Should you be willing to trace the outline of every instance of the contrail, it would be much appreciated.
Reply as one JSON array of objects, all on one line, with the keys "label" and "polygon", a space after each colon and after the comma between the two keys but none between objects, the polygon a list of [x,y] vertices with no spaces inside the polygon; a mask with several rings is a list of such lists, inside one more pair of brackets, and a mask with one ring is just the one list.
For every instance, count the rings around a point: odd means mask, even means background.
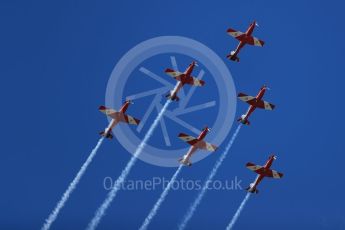
[{"label": "contrail", "polygon": [[144,222],[140,228],[138,229],[141,230],[146,230],[148,226],[156,214],[159,209],[161,205],[164,201],[172,185],[176,179],[181,170],[183,166],[181,165],[180,165],[173,176],[165,189],[158,200],[157,201],[146,218]]},{"label": "contrail", "polygon": [[44,230],[48,230],[56,219],[61,209],[62,209],[69,198],[71,194],[75,189],[85,172],[87,168],[92,161],[97,152],[101,145],[105,137],[101,137],[98,142],[97,144],[80,169],[76,176],[73,180],[69,185],[68,187],[54,209],[46,220],[42,228],[40,229]]},{"label": "contrail", "polygon": [[226,230],[231,230],[236,222],[241,213],[241,212],[245,205],[248,200],[249,200],[251,193],[247,193],[247,194],[242,202],[239,207],[232,219],[230,223],[227,227]]},{"label": "contrail", "polygon": [[146,145],[147,142],[152,135],[154,130],[158,124],[162,116],[166,110],[171,101],[169,100],[168,100],[163,107],[154,121],[146,134],[128,163],[121,173],[121,174],[116,181],[114,186],[110,192],[108,193],[106,198],[96,212],[95,215],[89,224],[87,228],[87,230],[95,230],[98,225],[100,221],[105,214],[106,211],[115,197],[116,197],[118,191],[120,190],[121,186],[128,175],[131,169],[135,164],[138,157],[139,156]]},{"label": "contrail", "polygon": [[208,177],[202,189],[194,201],[189,208],[183,220],[177,229],[181,230],[185,229],[186,226],[196,210],[196,209],[201,202],[203,198],[207,191],[209,181],[212,181],[213,177],[215,176],[218,169],[219,168],[226,157],[238,134],[242,125],[243,124],[239,124],[235,132],[229,142],[224,151],[216,163],[214,167]]}]

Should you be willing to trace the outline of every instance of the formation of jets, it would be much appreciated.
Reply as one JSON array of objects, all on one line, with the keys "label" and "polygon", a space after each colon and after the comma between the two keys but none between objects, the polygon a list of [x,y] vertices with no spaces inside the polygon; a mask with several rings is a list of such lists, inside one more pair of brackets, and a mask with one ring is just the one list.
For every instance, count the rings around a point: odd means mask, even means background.
[{"label": "formation of jets", "polygon": [[[205,82],[196,78],[191,74],[196,66],[198,66],[196,61],[192,61],[183,73],[169,68],[165,69],[165,73],[175,79],[177,82],[175,86],[166,96],[167,100],[179,101],[178,92],[187,84],[193,86],[204,86]],[[205,127],[201,132],[197,138],[181,132],[178,137],[190,145],[188,152],[178,160],[183,165],[188,166],[192,166],[191,158],[194,153],[198,150],[216,151],[218,147],[203,140],[211,129],[209,127]],[[264,95],[269,88],[265,85],[260,88],[260,90],[256,96],[252,96],[242,93],[238,93],[238,99],[247,103],[249,107],[246,113],[240,116],[240,117],[237,121],[245,125],[250,125],[249,118],[256,109],[273,110],[276,105],[263,100]],[[99,133],[106,138],[113,139],[112,129],[120,122],[136,125],[140,124],[140,120],[126,114],[127,109],[132,102],[128,100],[124,102],[121,108],[118,112],[110,108],[101,105],[98,109],[112,119],[108,127],[103,131]],[[226,31],[229,35],[237,39],[239,43],[236,49],[226,56],[230,60],[239,62],[239,59],[238,55],[241,49],[247,44],[261,47],[266,43],[252,35],[255,28],[259,25],[254,21],[249,26],[245,33],[230,28]],[[283,174],[271,169],[270,168],[277,156],[271,155],[264,166],[256,165],[252,163],[247,163],[246,167],[258,174],[256,179],[247,189],[248,192],[253,193],[258,193],[257,187],[264,177],[281,178]]]},{"label": "formation of jets", "polygon": [[[104,138],[113,139],[113,130],[116,125],[122,122],[123,123],[134,125],[139,125],[140,120],[125,113],[133,102],[130,100],[126,100],[118,111],[103,105],[99,107],[99,111],[112,119],[105,129],[99,133],[102,137],[92,152],[93,156],[96,152]],[[180,99],[178,96],[179,91],[186,85],[201,87],[205,85],[205,81],[198,79],[192,75],[194,68],[198,66],[196,61],[192,61],[183,73],[176,70],[168,68],[164,72],[177,81],[175,86],[165,97],[169,100],[178,102]],[[211,129],[207,125],[201,132],[197,138],[184,133],[181,133],[177,136],[191,146],[185,155],[181,157],[178,161],[181,165],[188,166],[192,165],[191,159],[198,150],[204,150],[214,152],[219,148],[215,145],[209,143],[204,140]],[[265,85],[260,88],[260,90],[256,96],[252,96],[242,93],[238,93],[238,99],[247,103],[249,107],[246,113],[240,116],[237,121],[241,123],[237,130],[243,125],[250,125],[249,118],[257,108],[267,110],[275,110],[275,105],[262,99],[269,88]],[[226,56],[229,60],[239,62],[238,54],[246,44],[263,47],[265,42],[253,36],[254,29],[259,25],[254,20],[245,32],[238,31],[231,28],[227,30],[228,35],[232,36],[239,41],[236,49]],[[250,162],[246,164],[246,167],[258,174],[254,182],[250,184],[246,190],[250,193],[259,193],[257,187],[265,177],[279,179],[283,177],[283,174],[271,169],[273,162],[278,158],[274,155],[270,155],[264,166],[254,164]],[[50,224],[54,221],[59,211],[64,205],[69,195],[73,190],[80,179],[92,158],[91,154],[75,178],[66,191],[51,215],[49,217],[43,229],[48,229]],[[127,175],[134,162],[128,165],[124,171]],[[101,207],[109,201],[108,197]],[[125,178],[123,172],[120,177]],[[161,113],[165,112],[162,109]],[[230,143],[235,139],[233,138]]]}]

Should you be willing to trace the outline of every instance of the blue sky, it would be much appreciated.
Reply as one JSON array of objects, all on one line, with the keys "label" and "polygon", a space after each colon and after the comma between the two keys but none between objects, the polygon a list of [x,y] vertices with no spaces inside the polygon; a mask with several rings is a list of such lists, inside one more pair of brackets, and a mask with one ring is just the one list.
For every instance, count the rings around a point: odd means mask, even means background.
[{"label": "blue sky", "polygon": [[[262,165],[272,151],[279,157],[272,167],[286,174],[281,181],[265,180],[259,187],[260,193],[249,201],[235,228],[246,229],[253,227],[260,229],[345,229],[344,200],[340,194],[345,188],[343,179],[344,145],[342,141],[344,127],[343,86],[345,82],[342,73],[345,59],[344,5],[343,1],[216,1],[109,1],[4,1],[0,3],[1,47],[0,58],[1,64],[0,73],[4,82],[1,92],[3,105],[1,166],[0,171],[2,175],[0,229],[39,229],[50,212],[98,140],[98,132],[107,125],[107,120],[97,109],[105,100],[105,89],[112,70],[119,59],[131,48],[144,40],[163,35],[175,35],[189,37],[206,45],[222,57],[232,74],[237,91],[255,95],[264,82],[271,87],[264,98],[277,106],[275,112],[256,111],[252,118],[250,127],[243,127],[228,157],[218,172],[216,179],[223,180],[232,179],[236,176],[242,180],[245,188],[256,176],[244,167],[248,160]],[[103,187],[103,179],[108,176],[116,178],[131,156],[117,141],[105,141],[78,187],[54,224],[52,229],[84,229],[107,193]],[[137,229],[162,191],[158,189],[154,191],[121,191],[100,225],[100,229]],[[244,191],[223,191],[209,191],[189,225],[189,229],[224,229],[245,195]],[[150,226],[153,229],[176,228],[197,192],[176,190],[170,193],[162,208]],[[224,56],[238,44],[225,33],[228,27],[244,31],[254,18],[260,25],[253,34],[266,42],[263,48],[245,47],[240,54],[241,63],[228,62]],[[138,180],[172,176],[174,169],[155,166],[139,161],[127,179]],[[205,179],[225,145],[225,141],[218,152],[189,168],[184,168],[179,178],[197,180]],[[247,105],[237,102],[236,117],[245,112]],[[145,112],[135,108],[136,104],[127,111],[140,118]],[[160,147],[162,140],[157,134],[150,142]],[[174,133],[180,132],[181,128],[170,125],[169,130]],[[218,95],[211,87],[204,90],[211,96]],[[205,114],[206,122],[212,124],[214,117]],[[155,71],[159,72],[170,66],[157,66]],[[153,82],[141,81],[144,88]]]}]

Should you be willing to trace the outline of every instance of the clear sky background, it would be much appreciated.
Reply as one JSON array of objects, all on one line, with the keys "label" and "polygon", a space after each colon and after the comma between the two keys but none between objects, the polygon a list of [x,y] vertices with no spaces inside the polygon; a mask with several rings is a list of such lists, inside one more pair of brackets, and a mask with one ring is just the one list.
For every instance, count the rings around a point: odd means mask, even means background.
[{"label": "clear sky background", "polygon": [[[39,229],[98,140],[98,132],[107,125],[107,120],[97,109],[99,105],[104,104],[105,90],[110,73],[117,62],[130,48],[147,39],[164,35],[177,35],[192,38],[208,46],[224,59],[233,76],[237,91],[255,95],[264,82],[272,88],[264,98],[277,106],[275,111],[256,111],[251,119],[251,126],[243,127],[228,157],[218,172],[216,179],[223,180],[240,178],[244,188],[255,179],[255,174],[244,167],[248,160],[262,165],[273,151],[278,157],[272,167],[285,174],[282,180],[265,180],[259,187],[260,193],[250,199],[236,225],[236,229],[345,229],[343,192],[345,188],[343,176],[344,151],[344,78],[345,42],[343,1],[228,1],[204,1],[190,0],[162,1],[158,0],[138,1],[91,1],[87,0],[51,1],[6,1],[0,1],[0,63],[2,115],[1,123],[2,131],[0,171],[1,178],[0,229]],[[131,156],[116,140],[106,140],[78,187],[51,229],[84,229],[107,193],[103,186],[103,180],[107,175],[116,179]],[[151,191],[120,191],[100,225],[100,229],[137,229],[163,190]],[[245,190],[227,191],[209,191],[188,226],[191,229],[224,229],[245,195]],[[175,229],[198,191],[177,191],[171,192],[151,225],[151,229]],[[252,20],[257,20],[260,26],[253,34],[266,42],[265,47],[245,47],[240,54],[241,63],[228,62],[225,57],[238,43],[225,33],[228,27],[244,31]],[[160,177],[170,178],[176,169],[153,166],[139,161],[127,179],[138,180]],[[182,171],[180,179],[204,180],[224,148],[225,142],[217,153]],[[236,117],[245,112],[247,105],[238,102]],[[135,104],[128,112],[140,118],[145,111],[135,110]],[[182,128],[169,125],[169,132],[178,133]],[[157,134],[151,142],[160,144],[163,140]],[[209,88],[206,92],[211,95],[218,93]],[[142,81],[143,87],[149,85],[151,81]],[[169,66],[157,66],[157,72]]]}]

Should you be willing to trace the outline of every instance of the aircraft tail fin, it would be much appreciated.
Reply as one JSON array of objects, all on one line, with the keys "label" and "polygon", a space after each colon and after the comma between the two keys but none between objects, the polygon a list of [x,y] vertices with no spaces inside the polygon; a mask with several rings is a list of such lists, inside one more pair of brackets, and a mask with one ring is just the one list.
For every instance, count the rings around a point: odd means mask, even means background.
[{"label": "aircraft tail fin", "polygon": [[166,96],[166,98],[167,98],[173,101],[177,101],[177,102],[181,99],[177,96],[171,96],[173,95],[169,92]]},{"label": "aircraft tail fin", "polygon": [[113,134],[112,136],[111,129],[106,135],[105,131],[101,131],[99,134],[104,137],[109,139],[113,139]]},{"label": "aircraft tail fin", "polygon": [[234,61],[239,62],[240,60],[238,56],[236,55],[234,51],[230,51],[232,52],[228,55],[227,56],[228,59]]},{"label": "aircraft tail fin", "polygon": [[188,160],[183,157],[184,158],[181,158],[178,160],[180,164],[182,164],[186,166],[192,166],[192,163]]},{"label": "aircraft tail fin", "polygon": [[245,125],[250,125],[250,121],[244,117],[246,116],[244,115],[243,115],[236,121],[240,122]]},{"label": "aircraft tail fin", "polygon": [[258,188],[257,190],[256,187],[253,187],[253,184],[249,184],[251,185],[247,188],[246,189],[247,191],[251,193],[255,193],[258,194],[259,192]]}]

